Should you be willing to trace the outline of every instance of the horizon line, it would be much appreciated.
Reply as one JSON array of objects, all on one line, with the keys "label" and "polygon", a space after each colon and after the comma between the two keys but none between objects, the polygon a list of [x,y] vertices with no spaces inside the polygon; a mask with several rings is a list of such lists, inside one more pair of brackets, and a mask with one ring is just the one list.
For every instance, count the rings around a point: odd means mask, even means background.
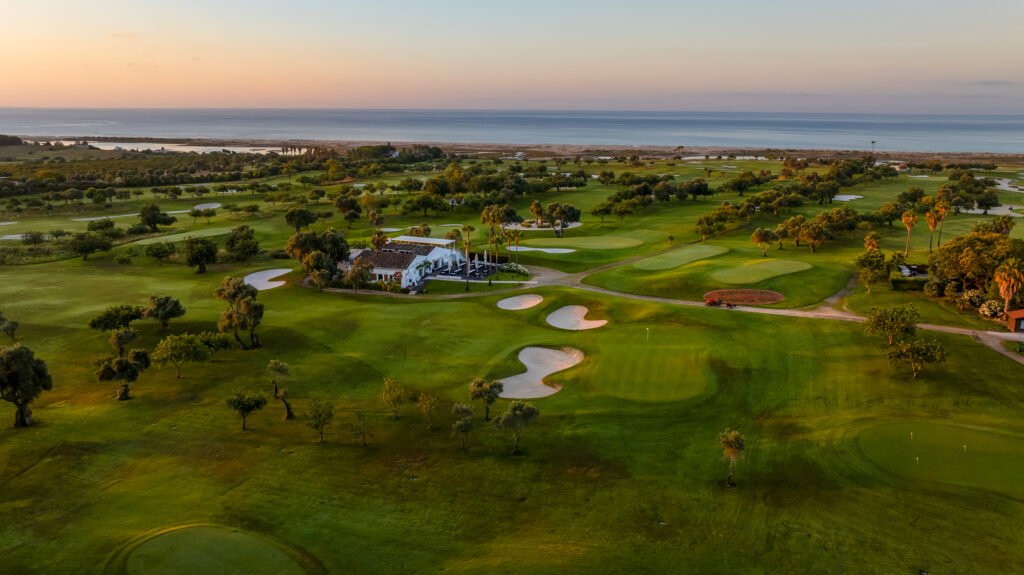
[{"label": "horizon line", "polygon": [[0,105],[0,110],[53,110],[98,111],[130,110],[149,111],[193,110],[198,111],[239,111],[243,110],[264,111],[346,111],[439,112],[578,112],[641,113],[752,114],[819,115],[894,116],[959,116],[992,117],[1024,116],[1024,111],[1016,113],[921,112],[850,112],[838,111],[816,112],[754,110],[715,110],[667,109],[595,108],[494,108],[396,107],[252,107],[245,106],[239,107],[218,106],[204,107],[193,106],[187,107],[108,106],[100,107],[25,106],[8,106]]}]

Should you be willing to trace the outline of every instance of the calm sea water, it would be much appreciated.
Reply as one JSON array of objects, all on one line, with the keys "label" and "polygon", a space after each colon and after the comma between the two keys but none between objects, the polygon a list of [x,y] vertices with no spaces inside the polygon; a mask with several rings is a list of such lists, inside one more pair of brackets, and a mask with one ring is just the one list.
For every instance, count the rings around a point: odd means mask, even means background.
[{"label": "calm sea water", "polygon": [[679,112],[552,111],[260,109],[36,109],[0,108],[0,133],[52,137],[150,137],[465,142],[548,144],[723,146],[769,148],[871,149],[873,139],[878,150],[905,151],[1024,153],[1024,116],[823,114]]}]

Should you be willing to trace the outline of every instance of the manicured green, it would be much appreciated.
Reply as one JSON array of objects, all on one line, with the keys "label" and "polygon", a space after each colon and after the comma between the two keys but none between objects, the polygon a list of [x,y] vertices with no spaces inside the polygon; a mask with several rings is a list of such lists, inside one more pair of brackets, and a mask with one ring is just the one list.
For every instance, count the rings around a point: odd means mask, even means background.
[{"label": "manicured green", "polygon": [[560,248],[580,248],[602,250],[611,250],[635,247],[640,245],[641,241],[635,238],[616,236],[584,236],[580,237],[548,238],[530,239],[519,243],[533,247]]},{"label": "manicured green", "polygon": [[226,227],[200,229],[163,236],[159,236],[147,238],[134,242],[134,245],[146,245],[159,242],[179,242],[188,237],[207,237],[230,234],[232,228]]},{"label": "manicured green", "polygon": [[[247,573],[273,575],[302,575],[308,572],[304,568],[272,542],[261,536],[214,526],[197,525],[155,534],[126,551],[123,572],[127,575],[172,575],[186,573],[193,575],[217,574],[234,571],[244,564]],[[111,572],[121,565],[112,565]]]},{"label": "manicured green", "polygon": [[748,260],[740,266],[718,271],[711,274],[710,279],[727,284],[754,284],[772,278],[784,275],[792,274],[807,270],[812,267],[809,263],[800,261],[770,259],[772,260]]},{"label": "manicured green", "polygon": [[637,261],[632,265],[636,268],[644,270],[663,270],[672,269],[688,263],[712,257],[727,252],[729,248],[707,244],[700,244],[687,246]]},{"label": "manicured green", "polygon": [[1024,482],[1017,480],[1024,472],[1024,435],[1007,429],[952,424],[948,422],[915,421],[880,424],[865,429],[857,438],[857,444],[866,457],[886,471],[916,484],[939,483],[978,488],[1004,494],[1019,500],[1024,497]]}]

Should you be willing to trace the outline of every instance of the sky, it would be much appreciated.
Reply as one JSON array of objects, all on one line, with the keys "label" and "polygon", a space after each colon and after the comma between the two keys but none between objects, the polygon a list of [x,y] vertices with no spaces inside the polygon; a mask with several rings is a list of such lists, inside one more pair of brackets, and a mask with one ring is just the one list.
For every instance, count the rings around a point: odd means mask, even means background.
[{"label": "sky", "polygon": [[1024,114],[1024,2],[1017,0],[774,0],[692,1],[684,0],[524,0],[497,2],[486,0],[284,0],[132,0],[48,0],[44,2],[3,1],[4,32],[0,36],[0,107],[535,109]]}]

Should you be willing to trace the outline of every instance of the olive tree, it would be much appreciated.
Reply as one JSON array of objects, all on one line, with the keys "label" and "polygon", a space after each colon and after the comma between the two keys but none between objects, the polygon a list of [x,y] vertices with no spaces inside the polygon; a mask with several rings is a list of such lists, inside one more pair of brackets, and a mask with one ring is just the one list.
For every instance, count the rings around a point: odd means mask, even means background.
[{"label": "olive tree", "polygon": [[131,399],[130,394],[131,384],[136,381],[141,373],[150,367],[151,363],[150,355],[146,349],[132,349],[126,356],[106,359],[99,363],[96,376],[99,381],[120,381],[121,385],[115,397],[119,401]]},{"label": "olive tree", "polygon": [[385,377],[383,386],[380,397],[385,406],[392,411],[393,417],[395,420],[399,419],[399,407],[408,401],[408,392],[404,386],[397,382],[389,378]]},{"label": "olive tree", "polygon": [[513,454],[520,454],[520,442],[522,430],[531,426],[537,421],[539,414],[539,410],[531,403],[519,401],[513,401],[507,411],[493,421],[494,428],[498,430],[511,430],[514,440]]},{"label": "olive tree", "polygon": [[285,408],[285,413],[284,420],[290,420],[294,418],[294,414],[289,403],[286,398],[287,396],[287,389],[279,389],[277,381],[279,377],[285,377],[289,375],[289,365],[276,359],[273,359],[268,362],[267,369],[271,374],[273,391],[273,396],[281,401]]},{"label": "olive tree", "polygon": [[467,404],[457,403],[453,405],[452,412],[457,418],[452,427],[453,433],[459,435],[462,441],[462,451],[468,451],[468,438],[474,427],[475,419],[475,414],[473,408]]},{"label": "olive tree", "polygon": [[917,378],[926,363],[940,363],[945,361],[947,354],[941,344],[934,340],[930,342],[918,339],[911,341],[902,341],[890,347],[888,351],[888,358],[891,364],[904,363],[910,364],[913,372],[913,377]]},{"label": "olive tree", "polygon": [[229,407],[242,418],[242,431],[246,430],[246,420],[249,415],[262,409],[267,405],[267,397],[265,393],[259,392],[251,392],[237,391],[227,398],[226,402]]},{"label": "olive tree", "polygon": [[718,436],[719,443],[723,449],[723,456],[729,460],[729,474],[726,480],[726,485],[730,487],[734,485],[733,480],[736,462],[739,459],[743,457],[745,448],[745,440],[742,434],[736,430],[727,429]]},{"label": "olive tree", "polygon": [[887,338],[888,346],[892,346],[898,341],[906,337],[912,337],[916,332],[916,326],[919,320],[919,315],[914,306],[910,305],[902,305],[891,308],[872,308],[866,317],[865,324],[865,334],[870,335],[882,335]]},{"label": "olive tree", "polygon": [[169,296],[150,296],[148,307],[142,310],[143,317],[155,320],[159,322],[162,329],[166,329],[171,319],[180,317],[185,314],[185,310],[180,301]]},{"label": "olive tree", "polygon": [[210,350],[197,335],[185,333],[178,335],[169,335],[158,343],[152,355],[152,360],[160,366],[173,365],[176,370],[176,377],[181,378],[181,367],[187,362],[197,363],[210,360],[211,355]]},{"label": "olive tree", "polygon": [[52,381],[44,361],[36,358],[30,349],[19,344],[7,347],[0,347],[0,398],[15,405],[16,409],[14,428],[32,426],[33,421],[30,403],[44,391],[52,390]]},{"label": "olive tree", "polygon": [[482,378],[476,378],[470,383],[469,388],[471,400],[482,400],[485,406],[485,421],[489,421],[489,409],[492,404],[496,402],[503,390],[503,383],[499,381],[488,382]]},{"label": "olive tree", "polygon": [[333,406],[328,402],[324,400],[314,400],[310,402],[310,411],[307,417],[307,426],[319,433],[320,443],[324,443],[324,429],[332,422],[334,415]]}]

